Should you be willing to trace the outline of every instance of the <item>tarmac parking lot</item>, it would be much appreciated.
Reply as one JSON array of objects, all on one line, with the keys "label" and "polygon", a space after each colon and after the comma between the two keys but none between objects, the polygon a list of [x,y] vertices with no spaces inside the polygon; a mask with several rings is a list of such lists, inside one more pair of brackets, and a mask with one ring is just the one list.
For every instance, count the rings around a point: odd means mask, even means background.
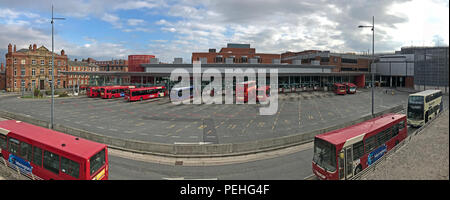
[{"label": "tarmac parking lot", "polygon": [[[352,95],[339,96],[333,95],[322,97],[318,96],[305,99],[293,98],[280,98],[278,102],[278,110],[276,114],[267,116],[259,115],[259,108],[263,105],[235,104],[230,105],[220,104],[202,105],[183,104],[175,105],[167,98],[154,99],[140,102],[127,102],[122,99],[106,99],[82,97],[66,98],[55,98],[55,123],[89,131],[100,134],[115,137],[135,140],[174,144],[175,143],[237,143],[290,135],[305,132],[330,126],[353,120],[370,113],[371,109],[371,94],[369,89]],[[50,121],[50,99],[35,100],[31,99],[21,99],[16,96],[0,97],[0,108],[7,111],[25,114],[43,120]],[[375,95],[375,113],[400,104],[406,105],[408,93],[404,92],[397,92],[393,95],[384,93],[382,89],[377,89]],[[445,105],[448,101],[448,96],[445,96]]]}]

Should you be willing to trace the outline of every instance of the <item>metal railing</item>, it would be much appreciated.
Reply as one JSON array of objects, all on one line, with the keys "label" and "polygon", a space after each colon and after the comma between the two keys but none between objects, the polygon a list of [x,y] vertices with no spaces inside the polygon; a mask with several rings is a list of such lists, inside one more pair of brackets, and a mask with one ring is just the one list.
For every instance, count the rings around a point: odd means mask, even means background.
[{"label": "metal railing", "polygon": [[0,163],[0,165],[6,166],[5,167],[5,169],[8,170],[13,174],[17,174],[18,178],[16,179],[20,179],[20,177],[25,178],[23,179],[36,180],[43,180],[43,179],[37,176],[32,173],[26,171],[20,168],[16,165],[14,165],[7,161],[2,157],[1,156],[2,163]]}]

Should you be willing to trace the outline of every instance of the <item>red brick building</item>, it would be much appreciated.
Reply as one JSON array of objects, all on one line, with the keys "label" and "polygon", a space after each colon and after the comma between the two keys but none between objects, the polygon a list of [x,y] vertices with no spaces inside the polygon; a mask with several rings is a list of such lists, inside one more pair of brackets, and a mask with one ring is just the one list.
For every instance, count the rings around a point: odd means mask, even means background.
[{"label": "red brick building", "polygon": [[100,71],[112,71],[127,72],[128,70],[128,61],[123,59],[119,59],[107,61],[98,61],[92,58],[88,58],[86,59],[82,59],[82,62],[86,62],[90,64],[94,64],[98,66]]},{"label": "red brick building", "polygon": [[145,70],[144,68],[139,65],[141,64],[146,64],[150,63],[151,58],[155,58],[155,56],[153,55],[129,55],[128,58],[128,71],[133,72],[144,72]]},{"label": "red brick building", "polygon": [[[99,66],[96,65],[92,63],[86,62],[86,60],[80,61],[79,62],[76,58],[74,61],[69,61],[69,66],[68,68],[69,72],[94,72],[99,71]],[[69,87],[77,87],[78,85],[83,86],[87,86],[89,85],[90,77],[87,75],[68,75],[68,83]]]},{"label": "red brick building", "polygon": [[[16,51],[16,44],[13,49],[12,44],[8,44],[8,52],[6,55],[6,91],[21,91],[22,88],[26,90],[31,90],[32,87],[47,91],[51,86],[48,82],[52,80],[51,71],[52,73],[52,52],[47,49],[46,47],[42,46],[38,48],[36,44],[30,45],[28,49],[21,49]],[[59,72],[63,71],[67,71],[68,59],[63,49],[60,55],[54,53],[54,66],[55,88],[65,88],[67,85],[67,76]]]},{"label": "red brick building", "polygon": [[[148,64],[150,63],[152,58],[156,58],[155,57],[154,55],[130,55],[128,56],[129,70],[131,72],[145,72],[145,68],[142,67],[141,64]],[[153,83],[153,77],[135,77],[133,76],[130,79],[132,84],[133,83],[142,83],[144,84],[149,83]]]},{"label": "red brick building", "polygon": [[250,48],[250,44],[238,44],[228,43],[226,48],[221,48],[220,52],[216,52],[216,49],[209,49],[209,52],[193,52],[191,61],[201,61],[205,64],[210,63],[256,63],[269,64],[276,63],[280,61],[280,54],[276,54],[256,53],[255,48]]},{"label": "red brick building", "polygon": [[369,64],[371,57],[366,55],[359,55],[352,53],[330,53],[330,51],[306,50],[307,51],[295,52],[286,52],[281,54],[281,63],[298,64],[306,64],[329,65],[333,65],[337,67],[332,71],[334,72],[359,71],[368,72]]}]

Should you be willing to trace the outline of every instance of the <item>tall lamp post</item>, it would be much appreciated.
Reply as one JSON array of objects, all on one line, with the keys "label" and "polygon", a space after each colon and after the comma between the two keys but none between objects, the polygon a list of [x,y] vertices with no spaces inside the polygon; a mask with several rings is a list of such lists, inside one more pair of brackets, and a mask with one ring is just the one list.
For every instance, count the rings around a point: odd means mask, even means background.
[{"label": "tall lamp post", "polygon": [[54,20],[63,20],[66,18],[55,18],[53,15],[53,4],[52,7],[52,18],[51,22],[52,26],[52,70],[51,77],[52,75],[51,87],[52,91],[51,98],[51,127],[49,128],[53,129],[54,121],[54,83],[55,85],[54,73],[55,69],[54,71]]},{"label": "tall lamp post", "polygon": [[374,73],[374,69],[372,69],[372,66],[374,66],[375,57],[374,56],[374,15],[372,19],[372,23],[373,22],[371,26],[365,26],[361,25],[357,27],[360,28],[371,28],[372,32],[372,61],[370,69],[370,72],[372,76],[371,85],[372,101],[372,105],[371,112],[373,117],[374,115],[374,81],[375,77]]}]

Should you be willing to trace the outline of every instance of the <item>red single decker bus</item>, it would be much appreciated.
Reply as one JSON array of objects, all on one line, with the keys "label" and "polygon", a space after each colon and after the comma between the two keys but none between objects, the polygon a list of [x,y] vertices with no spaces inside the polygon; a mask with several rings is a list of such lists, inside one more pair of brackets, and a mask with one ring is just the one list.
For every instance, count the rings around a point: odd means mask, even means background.
[{"label": "red single decker bus", "polygon": [[342,84],[345,85],[346,90],[347,94],[355,94],[356,92],[357,85],[356,87],[356,85],[352,83],[347,82]]},{"label": "red single decker bus", "polygon": [[62,133],[15,120],[0,121],[0,143],[1,153],[3,157],[8,163],[8,165],[19,168],[22,172],[34,175],[46,180],[107,180],[109,175],[108,168],[108,152],[107,145],[98,143]]},{"label": "red single decker bus", "polygon": [[134,86],[106,86],[108,87],[101,88],[100,91],[101,98],[106,99],[116,98],[125,97],[125,94],[128,89],[131,89],[136,87]]},{"label": "red single decker bus", "polygon": [[154,98],[163,97],[167,95],[167,92],[164,86],[158,86],[154,87],[148,87],[138,88],[134,88],[127,90],[125,96],[125,100],[132,101],[136,101],[140,100],[140,101]]},{"label": "red single decker bus", "polygon": [[100,96],[100,93],[99,88],[101,87],[95,86],[91,86],[93,87],[88,87],[86,93],[88,97],[96,97]]},{"label": "red single decker bus", "polygon": [[236,86],[236,101],[239,102],[248,102],[249,95],[251,97],[256,97],[256,89],[257,91],[256,81],[244,81],[246,82],[237,83]]},{"label": "red single decker bus", "polygon": [[406,115],[389,113],[351,126],[315,136],[314,143],[314,152],[312,164],[313,172],[319,179],[336,180],[342,180],[349,179],[360,172],[364,169],[372,164],[383,156],[400,142],[407,137],[407,130]]},{"label": "red single decker bus", "polygon": [[340,94],[345,95],[346,93],[346,86],[344,84],[338,83],[334,83],[333,87],[333,91],[337,94]]},{"label": "red single decker bus", "polygon": [[[261,86],[257,88],[257,101],[259,102],[263,102],[267,101],[270,96],[270,86]],[[262,94],[264,95],[259,95]]]}]

